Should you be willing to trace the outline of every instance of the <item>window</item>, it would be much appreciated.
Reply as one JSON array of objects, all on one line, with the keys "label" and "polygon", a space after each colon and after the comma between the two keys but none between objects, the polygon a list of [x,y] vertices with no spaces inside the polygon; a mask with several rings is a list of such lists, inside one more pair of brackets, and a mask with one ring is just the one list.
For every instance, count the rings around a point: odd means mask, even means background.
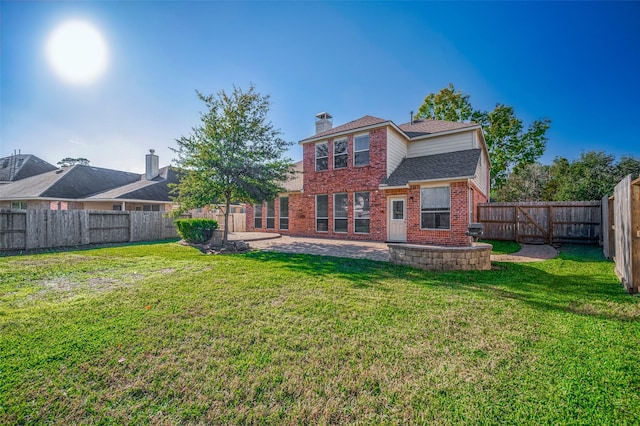
[{"label": "window", "polygon": [[274,229],[275,227],[275,205],[273,200],[271,201],[267,201],[266,204],[266,228],[269,229]]},{"label": "window", "polygon": [[348,164],[347,143],[347,139],[340,140],[334,141],[334,169],[346,168]]},{"label": "window", "polygon": [[365,135],[357,136],[354,139],[354,166],[363,166],[369,164],[369,134]]},{"label": "window", "polygon": [[435,187],[433,188],[421,188],[421,229],[450,229],[450,187]]},{"label": "window", "polygon": [[281,197],[279,200],[280,204],[280,208],[279,215],[280,215],[279,222],[279,229],[284,230],[289,230],[289,197]]},{"label": "window", "polygon": [[356,192],[354,196],[354,228],[355,233],[370,233],[370,192]]},{"label": "window", "polygon": [[317,171],[328,170],[328,145],[327,141],[322,143],[319,143],[315,145],[316,166],[315,170]]},{"label": "window", "polygon": [[257,229],[261,229],[262,227],[262,204],[257,204],[255,205],[254,206],[254,228]]},{"label": "window", "polygon": [[328,232],[328,195],[316,195],[316,232]]},{"label": "window", "polygon": [[143,211],[160,211],[160,206],[156,204],[150,205],[152,204],[145,204],[147,205],[143,205]]},{"label": "window", "polygon": [[120,204],[113,204],[112,206],[112,210],[117,211],[122,211],[122,205]]},{"label": "window", "polygon": [[23,201],[13,201],[11,204],[11,208],[13,209],[17,209],[26,210],[27,208],[27,203]]},{"label": "window", "polygon": [[347,233],[347,211],[348,199],[346,193],[334,194],[334,232],[339,233]]},{"label": "window", "polygon": [[404,200],[393,200],[392,203],[392,220],[404,220]]}]

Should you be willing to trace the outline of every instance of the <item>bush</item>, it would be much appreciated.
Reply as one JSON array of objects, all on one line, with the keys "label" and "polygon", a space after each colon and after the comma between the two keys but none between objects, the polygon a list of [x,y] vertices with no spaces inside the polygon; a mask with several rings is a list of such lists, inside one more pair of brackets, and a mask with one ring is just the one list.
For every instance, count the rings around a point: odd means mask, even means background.
[{"label": "bush", "polygon": [[212,219],[196,218],[191,219],[178,219],[174,222],[178,233],[182,239],[190,243],[202,244],[211,239],[214,230],[218,228],[218,222]]}]

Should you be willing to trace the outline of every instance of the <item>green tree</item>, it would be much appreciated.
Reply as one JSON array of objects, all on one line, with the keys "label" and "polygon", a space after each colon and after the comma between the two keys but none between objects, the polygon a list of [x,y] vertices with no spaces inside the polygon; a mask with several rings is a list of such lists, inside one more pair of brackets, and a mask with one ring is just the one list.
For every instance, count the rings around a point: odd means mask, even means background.
[{"label": "green tree", "polygon": [[57,163],[58,166],[63,167],[69,167],[77,164],[82,165],[89,165],[90,161],[88,159],[84,158],[76,158],[66,157]]},{"label": "green tree", "polygon": [[640,159],[628,156],[622,156],[619,162],[615,162],[615,156],[601,151],[588,151],[581,153],[579,158],[571,162],[561,157],[556,158],[550,167],[550,180],[547,191],[550,200],[559,201],[581,201],[598,200],[605,196],[611,195],[617,183],[630,173],[635,177],[640,175]]},{"label": "green tree", "polygon": [[418,109],[416,117],[419,118],[444,120],[457,122],[462,121],[467,121],[471,118],[474,111],[469,100],[470,96],[456,90],[453,84],[449,83],[448,87],[443,88],[439,93],[431,93],[425,97],[423,103]]},{"label": "green tree", "polygon": [[269,96],[261,96],[252,85],[247,92],[235,87],[230,95],[221,90],[216,96],[197,93],[199,99],[205,103],[207,111],[201,114],[201,123],[192,129],[192,133],[176,140],[179,148],[173,150],[177,155],[176,164],[182,169],[179,183],[173,189],[174,199],[180,206],[177,213],[211,204],[223,205],[224,219],[223,245],[227,243],[229,207],[232,201],[254,203],[272,199],[283,190],[280,184],[291,177],[293,170],[292,161],[282,156],[290,144],[281,138],[281,131],[275,128],[267,118],[270,105]]},{"label": "green tree", "polygon": [[546,133],[550,126],[551,121],[546,118],[536,120],[525,130],[522,120],[517,117],[513,108],[502,104],[497,104],[493,111],[483,111],[473,109],[468,95],[456,90],[453,83],[436,94],[429,94],[418,109],[417,118],[422,118],[452,121],[473,121],[482,125],[485,139],[492,164],[491,173],[492,187],[497,190],[502,186],[511,172],[536,161],[544,152],[547,140]]},{"label": "green tree", "polygon": [[549,166],[536,162],[522,166],[516,171],[510,173],[505,183],[502,187],[495,191],[495,197],[496,201],[506,202],[531,201],[540,201],[545,200],[545,193],[550,180]]}]

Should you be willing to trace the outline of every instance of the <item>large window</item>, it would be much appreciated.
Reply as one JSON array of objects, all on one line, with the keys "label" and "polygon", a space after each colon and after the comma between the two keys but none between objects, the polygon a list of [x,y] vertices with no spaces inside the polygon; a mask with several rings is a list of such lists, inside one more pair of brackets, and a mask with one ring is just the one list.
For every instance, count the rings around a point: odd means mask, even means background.
[{"label": "large window", "polygon": [[316,166],[315,170],[317,171],[328,170],[328,145],[327,141],[322,143],[315,144],[315,150]]},{"label": "large window", "polygon": [[316,195],[316,232],[328,232],[328,195]]},{"label": "large window", "polygon": [[369,164],[369,134],[365,135],[361,135],[354,138],[354,166],[363,166]]},{"label": "large window", "polygon": [[289,197],[280,197],[279,200],[280,205],[279,206],[279,230],[289,230]]},{"label": "large window", "polygon": [[355,233],[370,233],[370,192],[356,192],[354,195],[354,229]]},{"label": "large window", "polygon": [[345,168],[347,167],[348,163],[347,143],[347,139],[340,140],[334,141],[334,169]]},{"label": "large window", "polygon": [[421,229],[450,229],[450,187],[435,187],[433,188],[421,188]]},{"label": "large window", "polygon": [[346,193],[334,194],[334,232],[339,233],[347,233],[347,211],[348,199]]},{"label": "large window", "polygon": [[13,209],[17,209],[26,210],[27,208],[27,202],[23,201],[13,201],[11,204],[11,208]]},{"label": "large window", "polygon": [[275,205],[273,200],[266,202],[266,228],[269,229],[274,229],[275,227]]},{"label": "large window", "polygon": [[262,227],[262,204],[255,204],[254,207],[254,228],[257,229],[261,229]]}]

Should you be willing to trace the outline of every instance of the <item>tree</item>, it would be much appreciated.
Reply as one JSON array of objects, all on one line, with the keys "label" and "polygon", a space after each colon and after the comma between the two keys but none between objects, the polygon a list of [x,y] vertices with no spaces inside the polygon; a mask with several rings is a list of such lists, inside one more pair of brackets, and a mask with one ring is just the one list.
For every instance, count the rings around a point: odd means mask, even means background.
[{"label": "tree", "polygon": [[544,153],[547,139],[545,135],[550,126],[551,121],[546,118],[536,120],[525,130],[522,121],[516,115],[513,107],[499,104],[491,111],[474,110],[467,95],[455,90],[454,84],[450,84],[438,93],[428,95],[418,110],[416,118],[422,118],[452,121],[474,121],[482,125],[485,139],[492,164],[491,173],[492,186],[496,189],[500,188],[506,180],[509,173],[534,162]]},{"label": "tree", "polygon": [[456,91],[453,84],[449,83],[448,87],[443,88],[440,92],[436,94],[432,93],[426,96],[422,104],[419,108],[416,117],[419,118],[435,119],[458,122],[461,121],[467,121],[471,118],[474,111],[469,100],[470,96],[464,94],[460,91]]},{"label": "tree", "polygon": [[63,167],[70,167],[77,164],[82,165],[89,165],[90,161],[88,159],[84,158],[76,158],[66,157],[57,163],[58,166]]},{"label": "tree", "polygon": [[581,153],[579,158],[571,162],[564,157],[557,157],[550,167],[550,179],[547,191],[550,200],[559,201],[581,201],[598,200],[605,196],[611,195],[617,183],[630,173],[635,177],[640,175],[640,160],[629,156],[623,156],[617,164],[614,156],[601,151],[589,151]]},{"label": "tree", "polygon": [[206,104],[207,111],[201,114],[201,123],[192,129],[192,133],[176,140],[178,149],[171,148],[177,155],[176,164],[182,169],[179,182],[172,190],[173,198],[180,206],[177,213],[211,204],[224,205],[224,228],[223,245],[227,243],[229,207],[232,201],[254,203],[272,199],[283,190],[280,184],[291,177],[293,172],[292,160],[282,157],[290,143],[281,138],[281,131],[275,128],[267,119],[270,103],[269,96],[261,96],[252,85],[247,92],[235,87],[230,95],[221,90],[217,95],[204,95],[197,91],[197,97]]},{"label": "tree", "polygon": [[524,202],[545,200],[545,195],[550,179],[549,166],[536,162],[526,165],[511,173],[502,187],[495,191],[495,197],[497,201],[506,202],[517,202],[522,201]]}]

